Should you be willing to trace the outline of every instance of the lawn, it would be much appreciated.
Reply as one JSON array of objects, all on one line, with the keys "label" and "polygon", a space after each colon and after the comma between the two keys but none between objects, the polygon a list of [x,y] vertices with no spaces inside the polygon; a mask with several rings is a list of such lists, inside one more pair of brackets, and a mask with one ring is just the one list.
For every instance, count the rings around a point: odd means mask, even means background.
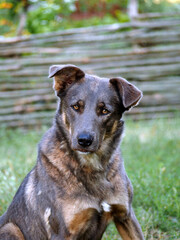
[{"label": "lawn", "polygon": [[[180,119],[174,119],[170,120],[159,120],[135,122],[126,122],[126,134],[123,140],[121,148],[125,163],[126,169],[134,187],[134,199],[133,204],[136,215],[142,227],[146,239],[150,240],[155,239],[169,240],[180,239],[180,226],[179,222],[180,218],[180,154]],[[37,152],[37,144],[41,137],[47,128],[43,127],[38,130],[21,130],[23,129],[10,130],[0,129],[0,137],[1,141],[0,148],[0,215],[4,212],[11,200],[22,180],[35,163]],[[115,229],[114,225],[110,225],[104,235],[103,240],[116,240],[120,239]]]}]

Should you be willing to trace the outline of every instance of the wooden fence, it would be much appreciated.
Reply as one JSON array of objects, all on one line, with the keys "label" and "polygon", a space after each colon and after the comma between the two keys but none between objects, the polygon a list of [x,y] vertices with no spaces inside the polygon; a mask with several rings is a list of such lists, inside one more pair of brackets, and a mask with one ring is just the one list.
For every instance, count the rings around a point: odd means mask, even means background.
[{"label": "wooden fence", "polygon": [[162,118],[179,116],[180,104],[180,14],[175,13],[167,15],[153,14],[141,15],[132,22],[128,23],[73,29],[43,34],[39,34],[8,39],[0,39],[0,126],[15,127],[19,126],[48,124],[52,122],[52,117],[55,113],[56,101],[52,88],[52,79],[47,79],[49,66],[53,64],[63,64],[70,63],[81,67],[84,71],[102,76],[109,77],[122,76],[138,86],[143,91],[144,96],[139,107],[135,108],[126,115],[134,119],[143,119]]}]

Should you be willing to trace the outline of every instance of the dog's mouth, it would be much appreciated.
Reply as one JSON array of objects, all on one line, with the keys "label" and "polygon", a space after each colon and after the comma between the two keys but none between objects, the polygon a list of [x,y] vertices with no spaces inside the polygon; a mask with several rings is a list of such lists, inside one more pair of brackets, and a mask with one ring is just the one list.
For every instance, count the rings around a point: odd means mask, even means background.
[{"label": "dog's mouth", "polygon": [[88,150],[84,149],[80,149],[78,148],[73,150],[81,154],[90,154],[95,152],[93,151]]}]

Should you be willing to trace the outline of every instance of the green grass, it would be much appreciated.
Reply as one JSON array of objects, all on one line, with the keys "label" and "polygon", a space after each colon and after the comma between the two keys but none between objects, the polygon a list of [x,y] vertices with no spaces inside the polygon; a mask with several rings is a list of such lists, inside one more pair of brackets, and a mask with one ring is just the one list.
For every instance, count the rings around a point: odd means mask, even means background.
[{"label": "green grass", "polygon": [[[126,122],[126,135],[123,140],[121,148],[127,172],[132,182],[134,189],[134,199],[133,204],[136,215],[142,227],[145,236],[147,240],[158,239],[169,240],[180,239],[180,226],[179,222],[180,218],[180,163],[180,119],[175,119],[171,120],[163,120],[135,122]],[[46,130],[46,126],[39,130],[10,130],[0,129],[0,137],[1,141],[0,148],[0,215],[4,212],[16,191],[21,181],[35,163],[37,151],[37,144],[43,134]],[[120,239],[114,226],[110,224],[102,240],[116,240]]]}]

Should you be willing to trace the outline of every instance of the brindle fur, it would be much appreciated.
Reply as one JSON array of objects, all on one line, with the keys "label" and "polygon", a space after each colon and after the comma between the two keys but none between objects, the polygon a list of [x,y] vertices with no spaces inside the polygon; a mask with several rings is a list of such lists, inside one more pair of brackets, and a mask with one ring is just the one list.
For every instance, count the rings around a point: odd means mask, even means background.
[{"label": "brindle fur", "polygon": [[[132,207],[132,200],[133,192],[131,183],[126,174],[123,161],[121,157],[119,146],[124,127],[124,123],[121,119],[123,113],[130,108],[136,105],[142,97],[142,93],[133,85],[122,78],[107,79],[85,74],[82,70],[75,66],[71,65],[55,65],[50,68],[50,77],[54,77],[54,89],[60,101],[59,102],[53,125],[45,134],[39,145],[37,162],[35,166],[23,181],[6,213],[0,219],[0,240],[44,240],[48,239],[57,240],[100,240],[107,226],[111,221],[115,222],[116,227],[123,239],[128,240],[144,239],[140,226],[134,214]],[[91,144],[87,146],[80,145],[78,136],[83,133],[86,136],[91,136]]]}]

